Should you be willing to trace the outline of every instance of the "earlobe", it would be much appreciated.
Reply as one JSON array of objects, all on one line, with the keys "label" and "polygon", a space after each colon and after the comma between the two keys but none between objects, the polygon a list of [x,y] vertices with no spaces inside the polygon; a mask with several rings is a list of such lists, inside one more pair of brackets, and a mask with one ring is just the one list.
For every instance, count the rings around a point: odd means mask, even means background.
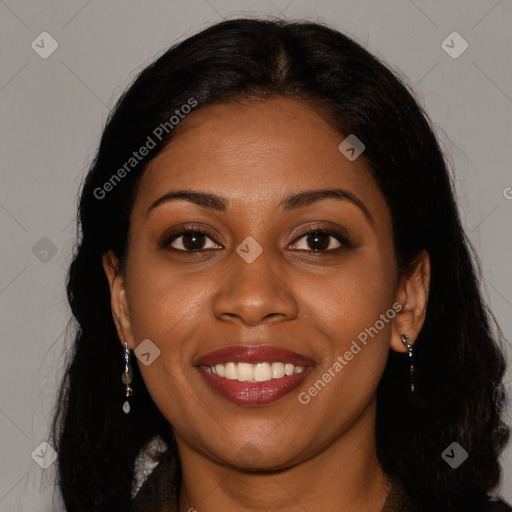
[{"label": "earlobe", "polygon": [[102,255],[102,262],[105,274],[109,283],[112,315],[120,341],[123,346],[126,340],[130,349],[134,349],[131,327],[128,303],[125,287],[125,282],[119,267],[119,263],[117,258],[111,250]]},{"label": "earlobe", "polygon": [[415,258],[410,270],[407,274],[403,275],[397,288],[395,299],[402,307],[393,320],[392,327],[391,344],[391,348],[398,352],[407,352],[407,348],[402,339],[402,335],[407,335],[410,343],[414,344],[423,326],[426,316],[431,273],[430,260],[428,253],[422,250]]}]

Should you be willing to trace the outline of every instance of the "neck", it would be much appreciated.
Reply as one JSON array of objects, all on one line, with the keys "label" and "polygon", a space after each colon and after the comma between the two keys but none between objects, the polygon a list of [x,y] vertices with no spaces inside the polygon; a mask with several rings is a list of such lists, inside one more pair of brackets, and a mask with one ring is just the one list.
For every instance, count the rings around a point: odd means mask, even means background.
[{"label": "neck", "polygon": [[378,464],[375,443],[375,401],[372,401],[356,422],[338,438],[317,455],[299,464],[279,471],[245,472],[221,465],[185,447],[179,441],[182,472],[182,480],[179,496],[179,512],[195,511],[210,512],[221,510],[240,512],[249,510],[258,511],[334,510],[341,512],[381,512],[391,485]]}]

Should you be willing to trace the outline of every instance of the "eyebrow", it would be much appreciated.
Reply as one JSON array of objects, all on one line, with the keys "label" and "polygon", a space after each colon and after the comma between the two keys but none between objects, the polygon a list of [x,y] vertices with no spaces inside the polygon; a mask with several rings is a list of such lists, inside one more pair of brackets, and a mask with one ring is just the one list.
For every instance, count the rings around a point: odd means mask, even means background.
[{"label": "eyebrow", "polygon": [[[373,219],[369,211],[363,203],[353,194],[345,190],[339,189],[320,189],[318,190],[307,190],[292,194],[284,198],[278,205],[278,209],[283,212],[287,212],[308,206],[318,201],[325,199],[335,199],[350,202],[359,208],[372,223]],[[172,201],[181,200],[186,200],[201,207],[221,212],[227,212],[230,202],[225,198],[215,194],[205,192],[186,190],[169,192],[153,202],[146,212],[146,217],[153,210],[161,205]]]}]

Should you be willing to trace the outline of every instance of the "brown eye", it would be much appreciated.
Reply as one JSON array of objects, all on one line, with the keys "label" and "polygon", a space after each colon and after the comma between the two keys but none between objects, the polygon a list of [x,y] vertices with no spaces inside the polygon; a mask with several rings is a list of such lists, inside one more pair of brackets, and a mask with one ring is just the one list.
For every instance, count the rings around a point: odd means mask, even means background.
[{"label": "brown eye", "polygon": [[[184,230],[174,234],[171,237],[166,239],[161,245],[166,248],[171,248],[175,250],[186,252],[192,252],[215,248],[218,247],[209,236],[205,232],[197,230]],[[205,246],[208,240],[214,245]]]},{"label": "brown eye", "polygon": [[295,249],[313,252],[334,252],[345,247],[350,247],[350,245],[343,235],[328,230],[320,229],[317,229],[307,232],[302,235],[296,240],[303,240],[301,248],[298,242],[294,242]]}]

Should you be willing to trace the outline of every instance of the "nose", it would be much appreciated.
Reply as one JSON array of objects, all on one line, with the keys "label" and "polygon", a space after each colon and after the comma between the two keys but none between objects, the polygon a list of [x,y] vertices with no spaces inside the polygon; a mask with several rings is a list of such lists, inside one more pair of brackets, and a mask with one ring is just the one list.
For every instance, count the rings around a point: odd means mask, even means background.
[{"label": "nose", "polygon": [[283,268],[283,264],[275,258],[271,260],[269,251],[264,251],[251,263],[247,262],[235,252],[226,263],[226,268],[230,268],[215,294],[213,307],[216,318],[226,321],[240,322],[248,326],[255,326],[270,322],[282,320],[291,320],[297,317],[299,309],[297,297],[293,290],[293,284]]}]

